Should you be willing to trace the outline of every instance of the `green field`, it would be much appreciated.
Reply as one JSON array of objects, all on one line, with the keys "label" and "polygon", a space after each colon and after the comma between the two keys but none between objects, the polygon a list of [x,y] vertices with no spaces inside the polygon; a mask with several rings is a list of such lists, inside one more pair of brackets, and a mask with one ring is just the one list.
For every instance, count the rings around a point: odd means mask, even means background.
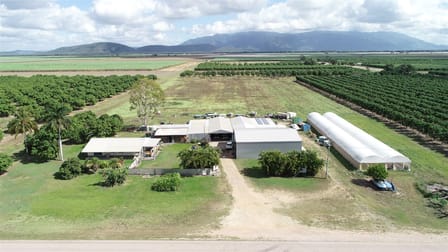
[{"label": "green field", "polygon": [[109,57],[88,58],[76,57],[21,57],[0,57],[0,71],[85,71],[108,70],[152,70],[159,69],[170,66],[182,64],[186,61],[180,59],[154,58],[131,58]]}]

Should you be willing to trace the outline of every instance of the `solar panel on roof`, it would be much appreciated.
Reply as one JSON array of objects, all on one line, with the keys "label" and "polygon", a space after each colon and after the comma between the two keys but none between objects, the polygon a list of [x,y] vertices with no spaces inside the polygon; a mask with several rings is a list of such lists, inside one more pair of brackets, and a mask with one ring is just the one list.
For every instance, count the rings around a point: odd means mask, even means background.
[{"label": "solar panel on roof", "polygon": [[262,121],[264,125],[269,125],[269,121],[265,118],[261,118]]},{"label": "solar panel on roof", "polygon": [[258,125],[263,125],[263,121],[259,118],[255,118],[256,121]]}]

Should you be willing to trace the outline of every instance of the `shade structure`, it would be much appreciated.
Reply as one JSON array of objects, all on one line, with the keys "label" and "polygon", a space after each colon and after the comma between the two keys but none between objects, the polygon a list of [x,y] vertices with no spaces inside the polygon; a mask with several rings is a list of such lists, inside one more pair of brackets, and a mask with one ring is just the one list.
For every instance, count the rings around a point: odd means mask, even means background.
[{"label": "shade structure", "polygon": [[332,145],[354,166],[361,169],[365,168],[373,164],[383,164],[389,168],[410,169],[411,160],[400,153],[347,121],[333,113],[329,112],[325,113],[324,116],[316,112],[313,112],[308,115],[308,122],[321,134],[326,136],[332,141]]}]

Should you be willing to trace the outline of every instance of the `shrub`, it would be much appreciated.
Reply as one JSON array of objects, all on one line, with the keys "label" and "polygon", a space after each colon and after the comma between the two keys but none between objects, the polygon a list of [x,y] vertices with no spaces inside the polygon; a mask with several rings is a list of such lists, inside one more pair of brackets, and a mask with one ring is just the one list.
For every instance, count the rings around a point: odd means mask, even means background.
[{"label": "shrub", "polygon": [[315,176],[318,172],[324,165],[324,161],[318,157],[316,152],[307,150],[302,152],[295,151],[284,153],[278,151],[274,151],[264,152],[260,153],[258,160],[262,169],[267,176],[272,176],[289,177],[298,176],[301,170],[305,168],[307,176]]},{"label": "shrub", "polygon": [[366,175],[370,176],[375,180],[383,180],[387,178],[388,174],[388,173],[384,165],[379,164],[379,165],[370,166],[365,173]]},{"label": "shrub", "polygon": [[9,156],[5,154],[1,153],[0,154],[0,174],[2,174],[6,172],[8,168],[12,165],[13,161],[13,159]]},{"label": "shrub", "polygon": [[179,173],[173,173],[169,174],[163,175],[159,178],[152,184],[151,189],[152,190],[160,192],[169,191],[176,191],[178,190],[181,183],[181,177]]},{"label": "shrub", "polygon": [[101,171],[101,173],[105,180],[103,183],[104,186],[111,187],[122,184],[124,183],[127,177],[127,169],[125,168],[107,168]]},{"label": "shrub", "polygon": [[80,160],[77,158],[70,158],[65,161],[64,161],[59,170],[59,172],[57,175],[58,178],[66,180],[69,180],[80,175],[82,172],[82,168]]},{"label": "shrub", "polygon": [[179,152],[178,157],[180,160],[180,167],[184,169],[194,169],[211,168],[214,166],[219,164],[219,151],[215,148],[211,147],[207,145],[202,146],[204,147],[196,147],[191,149],[187,149]]}]

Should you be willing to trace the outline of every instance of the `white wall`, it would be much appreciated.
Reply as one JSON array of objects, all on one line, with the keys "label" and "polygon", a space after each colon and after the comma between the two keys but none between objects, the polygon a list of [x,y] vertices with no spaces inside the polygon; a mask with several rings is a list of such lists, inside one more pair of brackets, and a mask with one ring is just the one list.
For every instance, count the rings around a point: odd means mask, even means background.
[{"label": "white wall", "polygon": [[280,142],[276,143],[236,143],[236,158],[258,159],[259,154],[263,151],[276,151],[287,152],[295,150],[300,151],[302,148],[302,142]]}]

